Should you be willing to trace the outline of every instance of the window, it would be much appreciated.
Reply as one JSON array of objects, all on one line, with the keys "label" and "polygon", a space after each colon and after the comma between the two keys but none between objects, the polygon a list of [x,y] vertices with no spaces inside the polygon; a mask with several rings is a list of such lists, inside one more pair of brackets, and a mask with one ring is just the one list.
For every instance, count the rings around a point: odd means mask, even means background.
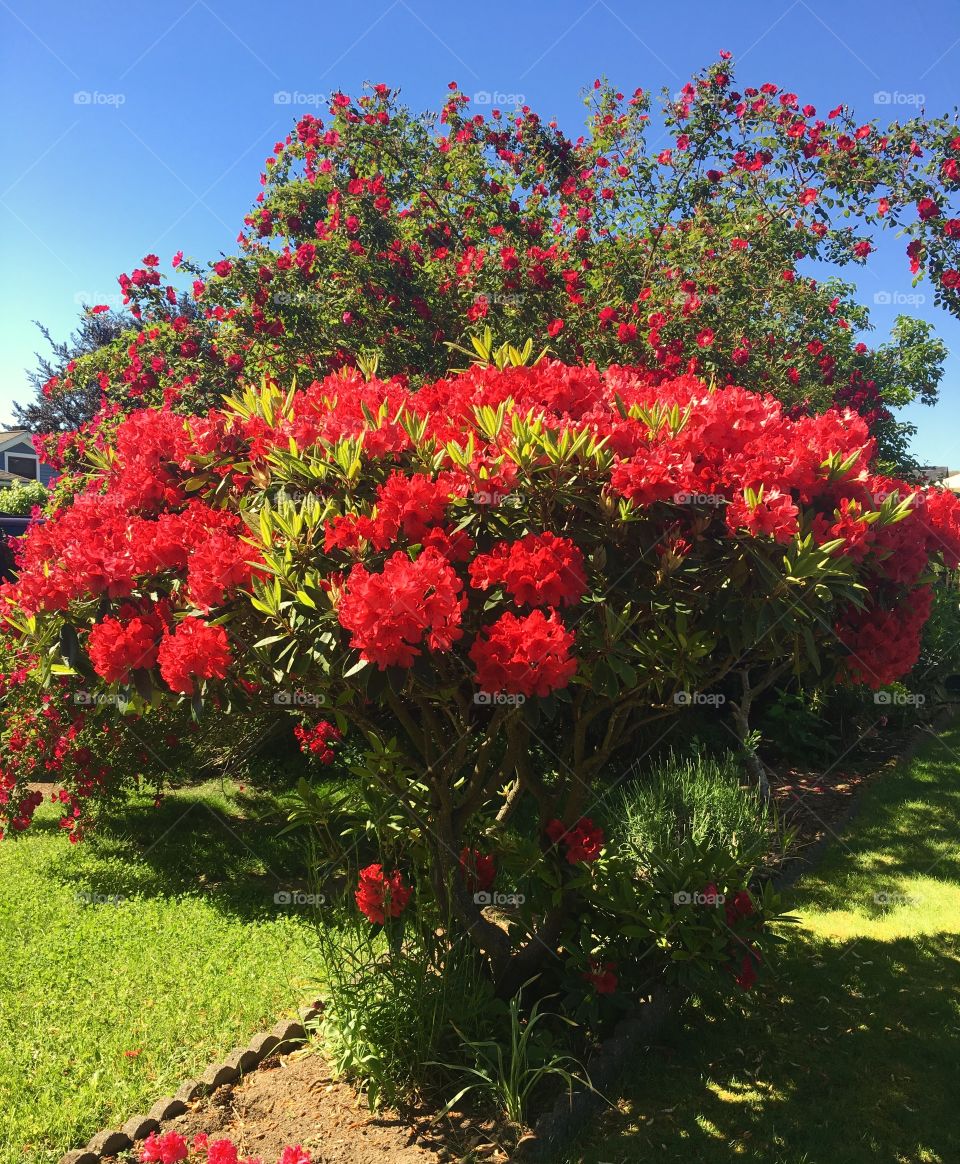
[{"label": "window", "polygon": [[37,460],[36,456],[8,454],[6,458],[7,469],[10,473],[31,479],[37,479],[38,473]]}]

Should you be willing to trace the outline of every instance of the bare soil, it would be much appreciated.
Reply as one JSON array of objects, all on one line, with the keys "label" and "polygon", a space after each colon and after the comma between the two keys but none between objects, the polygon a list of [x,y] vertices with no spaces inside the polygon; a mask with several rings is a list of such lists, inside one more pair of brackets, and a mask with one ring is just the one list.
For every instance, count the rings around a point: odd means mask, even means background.
[{"label": "bare soil", "polygon": [[314,1164],[434,1164],[465,1159],[504,1162],[509,1156],[477,1128],[472,1132],[448,1124],[442,1134],[425,1113],[403,1116],[388,1110],[370,1113],[349,1084],[335,1080],[321,1055],[308,1047],[284,1057],[269,1059],[235,1085],[218,1089],[211,1097],[194,1102],[187,1113],[163,1125],[163,1131],[175,1130],[188,1139],[205,1132],[210,1141],[227,1137],[236,1144],[241,1158],[258,1157],[266,1164],[276,1164],[285,1145],[298,1144],[310,1151]]}]

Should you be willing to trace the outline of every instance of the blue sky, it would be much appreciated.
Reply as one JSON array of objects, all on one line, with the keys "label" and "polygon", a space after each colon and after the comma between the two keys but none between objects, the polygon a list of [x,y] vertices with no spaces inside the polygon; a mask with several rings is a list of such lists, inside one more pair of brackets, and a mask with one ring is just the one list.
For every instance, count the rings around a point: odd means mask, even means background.
[{"label": "blue sky", "polygon": [[[723,48],[734,52],[740,86],[774,80],[825,110],[844,100],[865,120],[910,115],[921,101],[933,115],[954,109],[960,65],[960,4],[955,0],[926,0],[921,10],[895,0],[746,0],[735,6],[692,0],[678,5],[619,0],[558,0],[552,3],[453,4],[431,0],[375,0],[362,6],[238,0],[176,0],[156,5],[0,0],[3,124],[0,130],[0,267],[0,421],[8,420],[10,401],[28,396],[24,373],[40,340],[30,321],[41,320],[59,337],[73,329],[80,302],[117,302],[116,276],[151,251],[167,262],[177,249],[201,260],[232,250],[244,214],[257,194],[261,163],[294,120],[334,88],[355,92],[365,79],[397,86],[413,108],[437,108],[451,79],[469,93],[515,94],[574,134],[582,127],[581,88],[603,73],[621,88],[675,89]],[[915,406],[906,413],[920,427],[914,450],[926,462],[960,468],[960,324],[933,307],[929,285],[912,288],[901,241],[891,237],[860,274],[861,297],[872,308],[876,338],[884,336],[898,310],[930,318],[952,351],[937,409]]]}]

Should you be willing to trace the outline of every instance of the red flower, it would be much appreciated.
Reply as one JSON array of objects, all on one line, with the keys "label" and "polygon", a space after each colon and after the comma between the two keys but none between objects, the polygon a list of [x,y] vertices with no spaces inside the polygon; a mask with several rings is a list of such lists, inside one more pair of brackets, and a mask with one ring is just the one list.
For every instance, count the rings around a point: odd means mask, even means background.
[{"label": "red flower", "polygon": [[140,1160],[146,1164],[174,1164],[187,1158],[189,1151],[185,1138],[174,1131],[170,1131],[159,1137],[155,1132],[151,1132],[141,1147]]},{"label": "red flower", "polygon": [[555,819],[548,822],[545,832],[553,844],[562,843],[566,849],[566,858],[569,863],[592,862],[598,859],[605,841],[604,831],[589,818],[581,818],[567,830],[561,821]]},{"label": "red flower", "polygon": [[359,649],[362,658],[376,663],[381,670],[392,665],[411,666],[425,638],[430,649],[439,652],[448,651],[462,636],[461,617],[467,603],[460,580],[448,562],[435,550],[426,550],[413,562],[405,552],[397,551],[385,564],[381,574],[371,574],[360,564],[352,569],[337,611],[340,624],[351,633],[350,646]]},{"label": "red flower", "polygon": [[751,506],[743,496],[734,499],[727,508],[726,522],[732,533],[744,528],[754,536],[773,536],[776,541],[786,544],[797,534],[799,510],[790,497],[773,488],[764,492],[756,505]]},{"label": "red flower", "polygon": [[326,721],[320,721],[311,728],[298,724],[294,730],[294,735],[300,742],[301,751],[313,755],[321,762],[325,764],[331,763],[336,756],[330,745],[342,739],[342,733],[336,726]]},{"label": "red flower", "polygon": [[616,963],[610,961],[599,963],[591,961],[591,972],[584,973],[583,978],[592,984],[597,994],[602,995],[614,994],[618,984],[618,979],[615,973]]},{"label": "red flower", "polygon": [[478,555],[469,566],[471,584],[478,589],[487,589],[501,583],[517,605],[546,606],[563,606],[575,603],[586,593],[587,585],[583,556],[576,544],[569,539],[546,532],[542,534],[529,534],[514,542],[502,541],[495,543],[490,553]]},{"label": "red flower", "polygon": [[229,1139],[221,1139],[209,1144],[207,1148],[207,1164],[238,1164],[238,1154],[236,1146]]},{"label": "red flower", "polygon": [[481,854],[478,850],[464,847],[459,855],[459,867],[469,893],[486,892],[491,888],[496,876],[496,866],[492,856]]},{"label": "red flower", "polygon": [[399,917],[406,906],[412,894],[412,889],[404,885],[401,874],[397,869],[386,876],[380,864],[373,864],[360,871],[358,888],[355,892],[355,898],[360,911],[374,924],[384,924],[387,915],[394,918]]},{"label": "red flower", "polygon": [[311,1156],[310,1152],[304,1149],[299,1144],[294,1146],[287,1145],[284,1148],[280,1158],[279,1164],[311,1164]]},{"label": "red flower", "polygon": [[224,259],[213,264],[213,269],[218,276],[225,277],[229,275],[232,270],[232,263],[228,260]]},{"label": "red flower", "polygon": [[576,671],[578,661],[569,654],[575,640],[574,634],[566,630],[556,613],[545,616],[542,611],[536,610],[528,615],[519,617],[506,613],[474,641],[469,653],[477,671],[477,684],[482,691],[529,695],[547,695],[552,691],[567,686]]},{"label": "red flower", "polygon": [[921,220],[927,221],[940,215],[940,207],[933,199],[926,197],[919,200],[917,204],[917,211]]},{"label": "red flower", "polygon": [[749,891],[740,889],[725,905],[725,913],[728,924],[732,925],[741,919],[750,916],[754,913],[754,905]]},{"label": "red flower", "polygon": [[173,633],[164,637],[158,652],[158,658],[161,675],[172,691],[193,695],[195,679],[224,679],[232,659],[226,633],[222,627],[209,625],[199,618],[188,617],[181,622]]},{"label": "red flower", "polygon": [[547,329],[548,335],[552,338],[556,337],[564,327],[564,321],[560,319],[554,319],[548,324]]},{"label": "red flower", "polygon": [[713,329],[705,328],[700,331],[696,338],[697,345],[704,348],[712,346],[715,337]]},{"label": "red flower", "polygon": [[754,958],[749,954],[744,954],[740,966],[740,972],[735,975],[735,980],[740,987],[745,990],[749,990],[756,982],[758,977]]},{"label": "red flower", "polygon": [[136,616],[123,623],[109,616],[91,628],[87,643],[90,660],[95,671],[108,683],[128,682],[131,670],[151,668],[157,662],[159,644],[163,626],[159,618]]}]

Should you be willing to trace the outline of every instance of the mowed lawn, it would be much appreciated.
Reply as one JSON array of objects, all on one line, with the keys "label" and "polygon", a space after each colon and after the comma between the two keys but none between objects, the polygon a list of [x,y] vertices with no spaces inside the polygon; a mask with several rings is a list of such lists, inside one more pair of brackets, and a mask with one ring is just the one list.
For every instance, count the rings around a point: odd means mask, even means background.
[{"label": "mowed lawn", "polygon": [[83,1145],[101,1126],[121,1124],[258,1030],[305,1001],[313,918],[308,910],[274,904],[274,893],[288,875],[294,851],[274,840],[276,830],[252,820],[253,803],[233,785],[210,785],[169,795],[159,807],[141,797],[88,841],[72,846],[56,827],[56,813],[45,807],[27,835],[0,844],[0,1161],[54,1162],[69,1148]]},{"label": "mowed lawn", "polygon": [[800,919],[779,956],[776,980],[743,999],[696,1010],[634,1069],[624,1101],[600,1120],[569,1158],[587,1164],[656,1160],[669,1164],[953,1164],[960,1160],[960,728],[955,727],[926,743],[916,759],[878,777],[866,791],[862,809],[831,848],[824,864],[787,896],[787,904]]}]

